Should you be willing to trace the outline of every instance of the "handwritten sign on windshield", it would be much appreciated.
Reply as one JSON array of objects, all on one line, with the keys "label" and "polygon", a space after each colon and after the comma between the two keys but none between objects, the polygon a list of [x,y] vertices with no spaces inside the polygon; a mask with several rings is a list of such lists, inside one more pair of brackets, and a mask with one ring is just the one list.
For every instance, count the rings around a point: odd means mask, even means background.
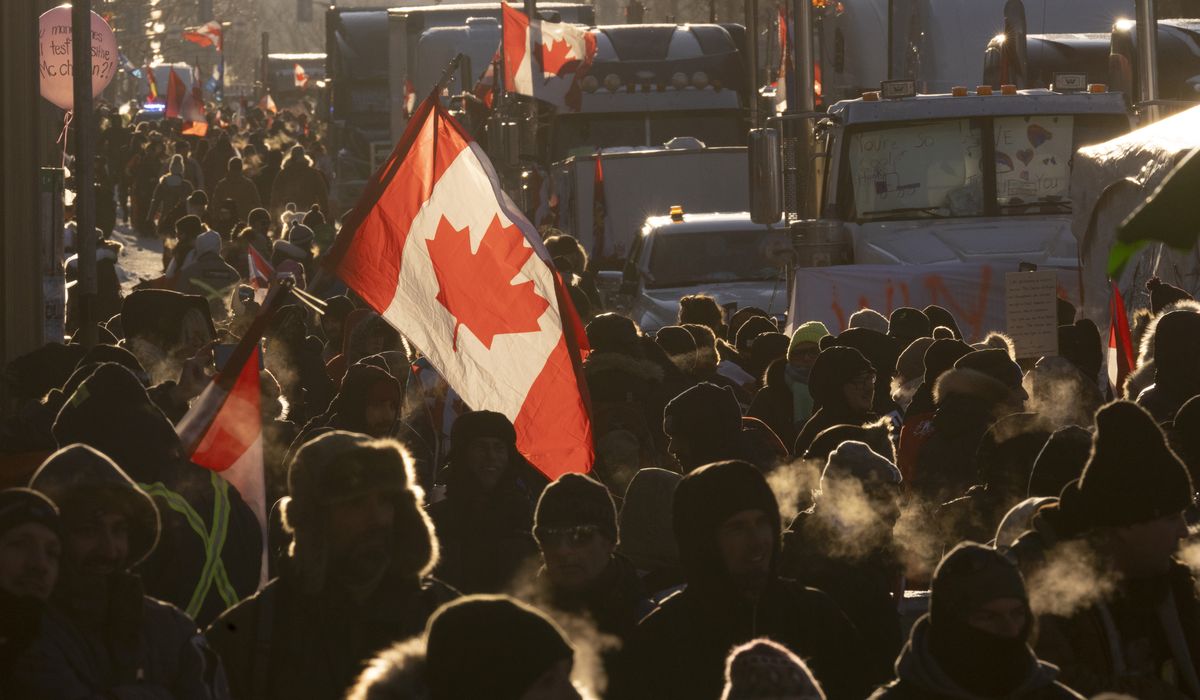
[{"label": "handwritten sign on windshield", "polygon": [[942,120],[895,128],[886,128],[856,133],[851,136],[849,157],[857,210],[862,214],[899,209],[948,207],[947,199],[954,191],[979,182],[979,158],[980,132],[965,120]]},{"label": "handwritten sign on windshield", "polygon": [[1057,273],[1053,271],[1036,271],[1032,272],[1008,272],[1005,277],[1005,299],[1008,335],[1012,338],[1019,359],[1058,355],[1057,316]]},{"label": "handwritten sign on windshield", "polygon": [[1064,199],[1068,196],[1073,138],[1073,117],[1068,115],[1056,116],[1036,116],[1001,117],[995,120],[995,136],[997,195],[1001,204],[1013,204]]}]

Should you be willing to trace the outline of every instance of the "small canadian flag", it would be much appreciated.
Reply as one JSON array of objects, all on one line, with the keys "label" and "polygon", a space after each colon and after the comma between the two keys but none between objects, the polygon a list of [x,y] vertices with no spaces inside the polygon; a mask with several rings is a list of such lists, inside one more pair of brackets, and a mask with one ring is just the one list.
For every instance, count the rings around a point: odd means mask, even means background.
[{"label": "small canadian flag", "polygon": [[504,58],[506,89],[510,92],[526,95],[551,103],[562,110],[576,112],[581,109],[582,96],[581,81],[591,67],[597,48],[595,36],[586,29],[563,22],[552,22],[530,18],[502,1],[502,43]]},{"label": "small canadian flag", "polygon": [[1113,398],[1122,398],[1126,376],[1132,372],[1135,365],[1130,329],[1124,302],[1117,285],[1114,280],[1110,297],[1110,328],[1107,355],[1107,371]]},{"label": "small canadian flag", "polygon": [[568,472],[587,472],[592,465],[592,435],[579,363],[587,348],[582,326],[536,230],[502,190],[497,176],[483,151],[432,94],[417,109],[395,151],[370,181],[330,251],[329,264],[343,281],[415,345],[469,407],[503,412],[515,424],[518,449],[550,479]]},{"label": "small canadian flag", "polygon": [[263,96],[258,103],[258,108],[264,112],[269,112],[273,114],[277,112],[276,104],[271,95],[268,93],[263,95]]},{"label": "small canadian flag", "polygon": [[295,87],[303,89],[307,87],[308,77],[302,65],[298,63],[294,63],[294,83]]},{"label": "small canadian flag", "polygon": [[277,288],[267,297],[262,309],[231,354],[223,367],[195,401],[175,428],[192,462],[217,472],[235,488],[257,518],[264,534],[268,531],[260,393],[260,342],[268,321],[277,306],[282,288]]}]

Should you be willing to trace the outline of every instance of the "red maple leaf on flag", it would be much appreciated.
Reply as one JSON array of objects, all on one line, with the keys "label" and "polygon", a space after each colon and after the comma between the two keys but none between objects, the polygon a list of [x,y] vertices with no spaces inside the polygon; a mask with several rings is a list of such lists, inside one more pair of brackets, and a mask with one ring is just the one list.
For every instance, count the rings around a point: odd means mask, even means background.
[{"label": "red maple leaf on flag", "polygon": [[501,226],[498,216],[494,216],[475,253],[471,252],[469,227],[458,230],[442,215],[433,239],[426,241],[439,288],[436,298],[455,318],[453,347],[456,352],[459,327],[465,324],[489,351],[495,336],[508,333],[536,332],[540,330],[538,321],[549,306],[548,301],[537,293],[533,281],[511,284],[533,253],[532,248],[526,246],[523,232],[515,225]]},{"label": "red maple leaf on flag", "polygon": [[543,72],[548,75],[562,76],[566,73],[574,72],[579,63],[579,58],[573,55],[571,45],[565,40],[552,40],[549,45],[543,45]]}]

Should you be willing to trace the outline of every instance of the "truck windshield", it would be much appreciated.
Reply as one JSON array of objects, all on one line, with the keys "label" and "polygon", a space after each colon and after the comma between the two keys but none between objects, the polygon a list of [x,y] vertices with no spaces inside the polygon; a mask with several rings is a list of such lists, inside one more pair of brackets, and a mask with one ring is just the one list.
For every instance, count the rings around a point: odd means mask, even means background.
[{"label": "truck windshield", "polygon": [[553,140],[553,160],[558,161],[574,155],[590,155],[600,148],[639,146],[659,146],[677,136],[692,136],[709,146],[725,146],[744,144],[744,131],[739,110],[714,110],[710,112],[664,112],[600,114],[588,113],[561,115],[556,119]]},{"label": "truck windshield", "polygon": [[779,251],[787,246],[787,235],[781,231],[756,230],[701,231],[672,233],[656,236],[651,247],[646,282],[646,288],[666,288],[741,281],[766,281],[778,278],[782,271]]},{"label": "truck windshield", "polygon": [[860,221],[1003,215],[1045,215],[1071,212],[1069,189],[1072,155],[1077,148],[1113,138],[1128,129],[1128,122],[1120,115],[1105,114],[1069,115],[1021,115],[979,119],[949,119],[874,126],[854,132],[848,140],[846,153],[855,219]]}]

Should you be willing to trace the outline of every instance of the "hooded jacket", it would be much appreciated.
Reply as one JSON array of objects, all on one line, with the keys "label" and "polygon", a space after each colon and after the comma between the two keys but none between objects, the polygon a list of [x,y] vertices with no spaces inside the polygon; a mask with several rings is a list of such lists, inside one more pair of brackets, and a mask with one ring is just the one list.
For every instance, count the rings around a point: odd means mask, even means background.
[{"label": "hooded jacket", "polygon": [[[427,517],[420,508],[421,490],[414,484],[411,464],[395,442],[334,430],[306,444],[293,458],[289,473],[289,498],[284,507],[285,524],[294,536],[288,559],[281,567],[281,573],[261,591],[222,614],[205,633],[226,663],[232,696],[237,700],[320,700],[343,697],[366,662],[380,649],[420,633],[431,613],[457,593],[428,575],[438,558],[438,545]],[[354,596],[331,568],[326,517],[331,500],[374,492],[388,493],[394,500],[395,512],[391,557],[379,583],[361,599]]]},{"label": "hooded jacket", "polygon": [[[523,564],[537,557],[537,548],[532,536],[534,506],[546,481],[515,449],[515,430],[504,416],[492,412],[476,411],[459,416],[452,430],[450,464],[444,471],[445,498],[431,505],[429,511],[441,544],[442,554],[436,573],[442,579],[465,593],[493,593],[505,590]],[[491,490],[483,491],[475,477],[462,462],[461,452],[474,437],[495,437],[509,444],[508,467]]]},{"label": "hooded jacket", "polygon": [[[942,669],[930,651],[929,637],[930,618],[926,615],[917,622],[910,639],[901,652],[895,667],[897,679],[873,694],[870,700],[988,700],[959,686]],[[1029,666],[1025,678],[1007,698],[1014,700],[1079,700],[1083,697],[1056,680],[1059,669],[1030,655]]]},{"label": "hooded jacket", "polygon": [[[229,697],[219,661],[209,648],[192,620],[172,605],[144,596],[138,577],[120,571],[107,577],[107,597],[99,597],[92,582],[74,579],[71,572],[64,570],[52,599],[52,607],[43,622],[42,635],[16,666],[11,689],[14,697],[90,698],[95,697],[168,697],[195,700]],[[121,499],[130,518],[129,567],[150,555],[159,537],[159,517],[152,498],[104,455],[87,446],[75,444],[61,449],[47,460],[33,477],[30,485],[60,503],[68,518],[73,510],[92,508],[98,498]]]},{"label": "hooded jacket", "polygon": [[257,588],[261,554],[261,532],[256,517],[234,488],[216,473],[189,462],[169,420],[151,403],[145,390],[129,370],[114,363],[102,363],[84,380],[61,408],[52,432],[59,445],[83,442],[105,453],[155,499],[162,517],[161,545],[138,569],[148,593],[179,607],[200,622],[207,622]]},{"label": "hooded jacket", "polygon": [[932,423],[933,434],[921,447],[912,479],[913,492],[932,502],[942,503],[961,495],[978,481],[973,458],[982,438],[991,424],[1007,412],[1006,401],[1011,391],[1004,383],[976,369],[956,368],[945,373],[938,380],[934,393],[938,408]]},{"label": "hooded jacket", "polygon": [[[887,675],[863,658],[861,637],[839,608],[823,593],[779,577],[776,572],[780,556],[780,523],[777,504],[764,478],[754,466],[744,462],[721,462],[696,470],[683,479],[677,490],[674,508],[675,533],[688,587],[666,599],[639,624],[623,651],[609,696],[616,698],[653,698],[657,700],[714,700],[722,695],[724,659],[732,647],[765,635],[806,659],[831,700],[863,698],[871,682]],[[717,544],[718,529],[730,516],[748,508],[762,509],[774,526],[769,580],[758,599],[752,600],[737,589],[725,569]]]}]

